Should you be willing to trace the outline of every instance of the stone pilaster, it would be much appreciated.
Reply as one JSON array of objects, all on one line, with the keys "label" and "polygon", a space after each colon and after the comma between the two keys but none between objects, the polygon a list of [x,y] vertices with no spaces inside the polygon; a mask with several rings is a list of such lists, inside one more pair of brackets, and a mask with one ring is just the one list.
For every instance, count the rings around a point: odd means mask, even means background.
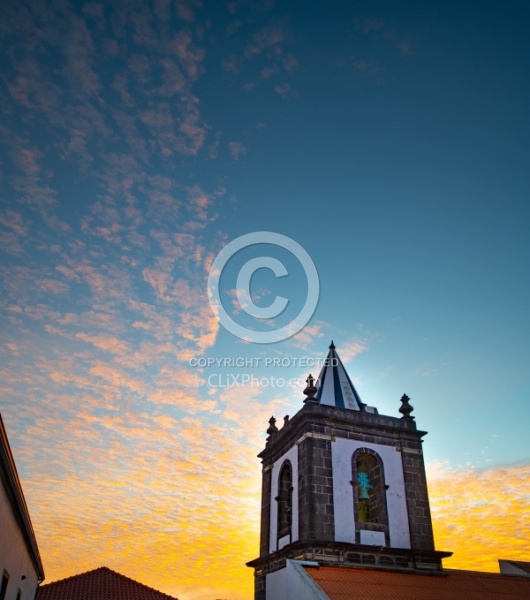
[{"label": "stone pilaster", "polygon": [[271,474],[272,470],[270,466],[264,466],[262,476],[261,516],[260,539],[260,557],[267,555],[269,552],[270,530],[271,490]]}]

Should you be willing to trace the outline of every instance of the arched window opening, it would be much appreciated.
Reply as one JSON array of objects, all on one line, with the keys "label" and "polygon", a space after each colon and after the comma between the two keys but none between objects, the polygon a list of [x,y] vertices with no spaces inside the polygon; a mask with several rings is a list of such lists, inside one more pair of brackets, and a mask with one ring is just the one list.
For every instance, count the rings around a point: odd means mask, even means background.
[{"label": "arched window opening", "polygon": [[292,494],[293,490],[292,481],[292,469],[290,463],[286,462],[281,469],[278,482],[278,496],[276,499],[278,503],[278,538],[288,535],[291,531],[292,519]]},{"label": "arched window opening", "polygon": [[386,496],[386,489],[383,464],[379,455],[370,449],[362,448],[354,453],[352,464],[353,477],[352,484],[354,488],[355,518],[358,530],[367,529],[388,532],[388,518]]}]

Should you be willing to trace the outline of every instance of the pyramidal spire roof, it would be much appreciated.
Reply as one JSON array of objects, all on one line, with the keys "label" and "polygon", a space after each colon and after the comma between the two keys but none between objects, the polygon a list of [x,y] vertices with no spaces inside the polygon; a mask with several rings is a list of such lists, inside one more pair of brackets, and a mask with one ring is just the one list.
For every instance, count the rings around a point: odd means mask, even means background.
[{"label": "pyramidal spire roof", "polygon": [[333,341],[329,347],[329,352],[321,371],[317,381],[317,391],[316,398],[320,404],[349,409],[358,411],[363,410],[370,412],[376,412],[375,409],[366,406],[361,400],[345,368],[336,351]]}]

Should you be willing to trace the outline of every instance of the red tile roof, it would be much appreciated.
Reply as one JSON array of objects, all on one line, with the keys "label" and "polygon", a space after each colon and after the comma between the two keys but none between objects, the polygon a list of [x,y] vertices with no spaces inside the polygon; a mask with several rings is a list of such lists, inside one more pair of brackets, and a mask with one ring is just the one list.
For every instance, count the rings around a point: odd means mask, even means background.
[{"label": "red tile roof", "polygon": [[397,572],[373,569],[323,566],[318,568],[306,567],[306,571],[328,596],[332,600],[490,600],[530,600],[530,578],[481,572],[445,569],[441,575]]},{"label": "red tile roof", "polygon": [[70,577],[41,586],[38,591],[37,600],[177,600],[177,599],[133,580],[106,567],[101,567],[94,570]]}]

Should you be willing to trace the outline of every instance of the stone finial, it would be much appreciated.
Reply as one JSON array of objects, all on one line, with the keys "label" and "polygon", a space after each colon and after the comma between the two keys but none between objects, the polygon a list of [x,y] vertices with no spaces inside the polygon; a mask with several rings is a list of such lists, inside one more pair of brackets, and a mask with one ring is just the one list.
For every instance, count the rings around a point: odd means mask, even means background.
[{"label": "stone finial", "polygon": [[290,417],[289,415],[285,415],[284,420],[284,427],[289,421]]},{"label": "stone finial", "polygon": [[402,405],[399,410],[399,412],[403,415],[402,419],[412,420],[416,419],[414,418],[416,417],[411,416],[412,410],[413,412],[413,407],[409,402],[410,398],[405,394],[401,397],[401,401]]},{"label": "stone finial", "polygon": [[312,402],[317,404],[318,400],[314,397],[318,391],[314,384],[314,377],[310,374],[306,381],[307,385],[303,392],[306,396],[304,403]]},{"label": "stone finial", "polygon": [[276,426],[276,420],[273,415],[269,420],[269,428],[268,428],[266,433],[268,434],[267,442],[273,438],[278,432],[278,428]]}]

